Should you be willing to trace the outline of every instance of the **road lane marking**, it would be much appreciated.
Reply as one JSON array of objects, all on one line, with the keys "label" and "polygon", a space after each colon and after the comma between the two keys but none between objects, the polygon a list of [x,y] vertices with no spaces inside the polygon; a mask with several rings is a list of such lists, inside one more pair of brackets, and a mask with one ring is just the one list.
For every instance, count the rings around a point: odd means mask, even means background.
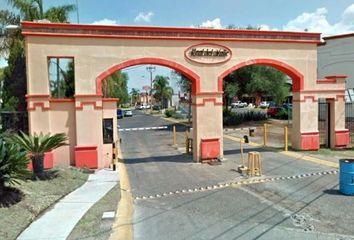
[{"label": "road lane marking", "polygon": [[153,195],[137,196],[132,199],[134,200],[141,200],[154,199],[166,197],[173,195],[177,195],[191,193],[209,191],[230,187],[236,187],[244,185],[256,184],[261,183],[281,181],[288,180],[294,180],[316,176],[330,175],[334,174],[338,174],[338,170],[328,170],[320,172],[315,172],[303,174],[299,174],[290,176],[266,177],[262,178],[251,178],[243,180],[229,181],[223,183],[207,186],[196,188],[182,189],[168,192],[160,193]]},{"label": "road lane marking", "polygon": [[136,128],[119,128],[118,130],[119,132],[128,131],[138,131],[151,130],[162,129],[166,129],[169,127],[167,126],[159,126],[157,127],[152,127]]}]

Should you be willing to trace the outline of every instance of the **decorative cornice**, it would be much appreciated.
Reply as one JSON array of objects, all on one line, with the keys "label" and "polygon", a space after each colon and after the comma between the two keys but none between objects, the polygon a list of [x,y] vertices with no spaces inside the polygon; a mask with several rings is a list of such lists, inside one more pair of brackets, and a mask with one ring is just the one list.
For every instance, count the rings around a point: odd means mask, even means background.
[{"label": "decorative cornice", "polygon": [[22,22],[21,25],[23,35],[28,36],[50,36],[78,37],[113,38],[146,39],[164,39],[181,40],[185,39],[194,40],[216,40],[239,41],[251,41],[284,42],[314,43],[317,44],[321,43],[320,33],[297,32],[275,31],[242,30],[238,29],[214,29],[192,28],[164,27],[128,26],[109,26],[77,24],[53,23],[44,23]]}]

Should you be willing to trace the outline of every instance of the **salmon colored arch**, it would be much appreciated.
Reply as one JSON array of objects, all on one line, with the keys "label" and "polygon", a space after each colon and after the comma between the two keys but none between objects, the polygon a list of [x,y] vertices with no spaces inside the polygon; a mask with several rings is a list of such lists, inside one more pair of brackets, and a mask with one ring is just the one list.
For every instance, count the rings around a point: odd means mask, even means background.
[{"label": "salmon colored arch", "polygon": [[298,92],[304,89],[304,79],[303,74],[302,74],[297,70],[291,66],[283,62],[277,60],[271,59],[252,59],[254,60],[249,60],[238,64],[230,68],[222,73],[218,78],[218,91],[223,91],[223,79],[232,72],[243,67],[251,65],[261,65],[270,66],[275,68],[281,71],[291,77],[293,81],[293,92]]},{"label": "salmon colored arch", "polygon": [[178,63],[169,60],[158,58],[138,58],[140,59],[135,59],[129,60],[113,66],[108,69],[99,75],[96,79],[96,94],[98,95],[102,95],[102,81],[115,72],[119,70],[121,70],[125,68],[137,65],[146,64],[153,64],[168,67],[173,69],[181,73],[186,76],[186,77],[192,81],[192,92],[193,94],[201,92],[200,91],[200,77],[196,73],[184,66]]}]

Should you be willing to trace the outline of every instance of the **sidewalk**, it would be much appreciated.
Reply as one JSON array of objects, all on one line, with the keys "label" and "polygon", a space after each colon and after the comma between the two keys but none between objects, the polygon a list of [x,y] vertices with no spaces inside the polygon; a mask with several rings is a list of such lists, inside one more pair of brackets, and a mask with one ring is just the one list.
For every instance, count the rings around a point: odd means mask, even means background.
[{"label": "sidewalk", "polygon": [[119,173],[110,170],[102,169],[90,175],[87,182],[82,186],[66,196],[56,204],[52,209],[48,211],[38,219],[31,224],[18,238],[21,240],[29,240],[34,239],[38,240],[43,239],[47,240],[54,239],[59,240],[66,239],[75,226],[88,210],[108,192],[116,185],[119,180]]}]

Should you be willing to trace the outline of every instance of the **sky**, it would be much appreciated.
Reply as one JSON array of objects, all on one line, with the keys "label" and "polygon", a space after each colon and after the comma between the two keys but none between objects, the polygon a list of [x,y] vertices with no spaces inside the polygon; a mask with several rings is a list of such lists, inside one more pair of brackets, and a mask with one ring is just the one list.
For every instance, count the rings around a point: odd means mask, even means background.
[{"label": "sky", "polygon": [[[354,32],[354,0],[348,0],[192,0],[181,0],[177,1],[161,0],[69,0],[43,0],[45,9],[52,6],[78,3],[78,11],[70,14],[70,22],[77,23],[79,14],[79,22],[87,24],[107,24],[151,26],[205,27],[218,28],[224,28],[231,24],[238,27],[245,27],[249,25],[259,27],[263,30],[276,30],[299,31],[319,32],[326,36]],[[149,85],[150,79],[145,65],[128,71],[130,79],[129,88]],[[159,68],[153,73],[170,76],[170,70],[163,68]],[[0,9],[9,9],[5,0],[0,0]],[[0,58],[0,67],[6,64],[4,60]]]}]

